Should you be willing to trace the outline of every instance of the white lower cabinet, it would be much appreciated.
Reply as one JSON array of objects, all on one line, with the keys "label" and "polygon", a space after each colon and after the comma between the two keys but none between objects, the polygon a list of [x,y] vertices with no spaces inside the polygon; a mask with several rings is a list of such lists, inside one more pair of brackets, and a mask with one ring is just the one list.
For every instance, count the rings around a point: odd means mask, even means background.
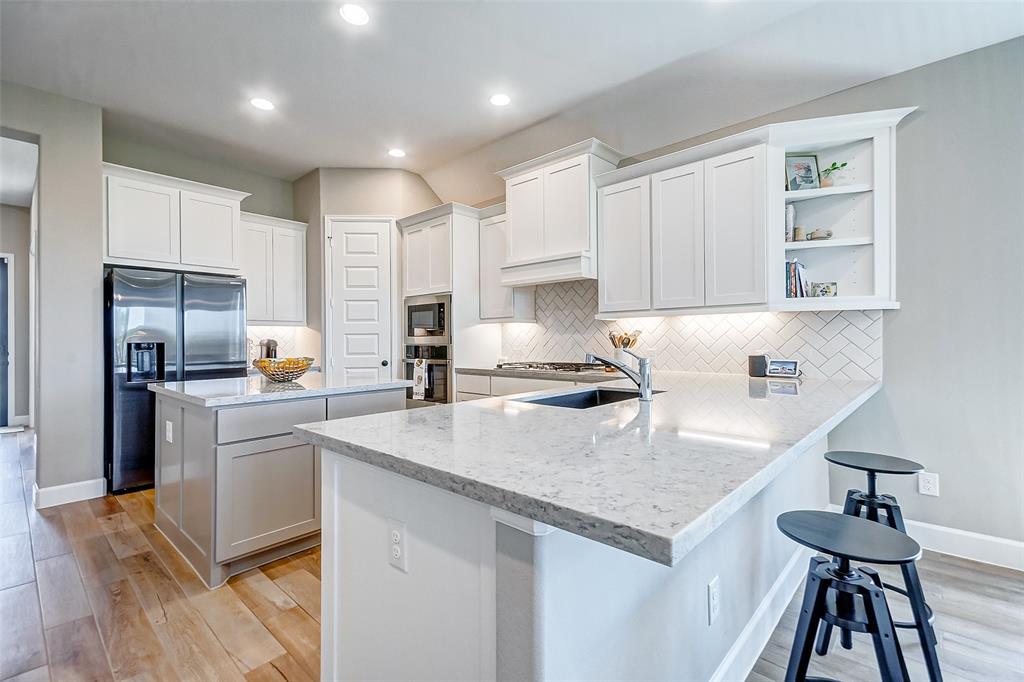
[{"label": "white lower cabinet", "polygon": [[247,284],[247,321],[251,324],[300,325],[306,322],[306,224],[257,214],[241,213],[242,272]]},{"label": "white lower cabinet", "polygon": [[501,285],[501,268],[507,261],[508,246],[506,216],[502,214],[481,220],[479,225],[480,245],[480,319],[485,321],[520,322],[535,321],[535,287],[509,287]]},{"label": "white lower cabinet", "polygon": [[243,248],[240,224],[240,203],[247,193],[111,164],[104,164],[104,263],[145,267],[159,266],[193,271],[237,275],[242,263]]},{"label": "white lower cabinet", "polygon": [[664,312],[705,307],[766,304],[766,174],[764,145],[760,145],[599,188],[599,314]]}]

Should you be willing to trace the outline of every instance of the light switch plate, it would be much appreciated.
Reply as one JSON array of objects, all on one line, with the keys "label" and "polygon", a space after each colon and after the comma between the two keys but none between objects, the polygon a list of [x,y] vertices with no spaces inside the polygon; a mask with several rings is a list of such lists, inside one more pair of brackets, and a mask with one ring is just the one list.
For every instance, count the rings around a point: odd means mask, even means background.
[{"label": "light switch plate", "polygon": [[173,422],[169,420],[165,420],[165,440],[169,443],[173,443]]},{"label": "light switch plate", "polygon": [[717,618],[720,612],[721,601],[720,592],[720,585],[719,576],[716,575],[707,585],[708,625],[711,626]]}]

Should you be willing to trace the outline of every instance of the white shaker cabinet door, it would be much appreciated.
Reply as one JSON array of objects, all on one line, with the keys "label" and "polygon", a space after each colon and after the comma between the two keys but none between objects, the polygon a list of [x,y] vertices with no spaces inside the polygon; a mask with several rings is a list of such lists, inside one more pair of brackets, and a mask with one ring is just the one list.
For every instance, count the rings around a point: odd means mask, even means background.
[{"label": "white shaker cabinet door", "polygon": [[273,236],[273,291],[272,295],[274,318],[275,322],[292,323],[304,323],[306,319],[305,258],[305,235],[302,231],[283,228],[275,228]]},{"label": "white shaker cabinet door", "polygon": [[452,225],[450,216],[446,216],[442,219],[428,225],[426,229],[428,245],[428,286],[427,293],[446,293],[452,291]]},{"label": "white shaker cabinet door", "polygon": [[428,248],[428,234],[425,228],[420,227],[406,231],[403,237],[404,276],[405,296],[424,294],[428,288],[429,265]]},{"label": "white shaker cabinet door", "polygon": [[240,269],[240,203],[236,200],[182,190],[181,195],[181,264],[233,270]]},{"label": "white shaker cabinet door", "polygon": [[506,262],[507,245],[506,222],[504,215],[480,221],[480,319],[494,319],[509,318],[514,315],[514,288],[500,286],[500,269]]},{"label": "white shaker cabinet door", "polygon": [[553,165],[543,169],[543,200],[544,256],[556,256],[590,250],[590,192],[589,155],[584,154]]},{"label": "white shaker cabinet door", "polygon": [[106,178],[107,188],[107,257],[178,264],[180,257],[180,190],[142,181],[111,176]]},{"label": "white shaker cabinet door", "polygon": [[705,298],[707,306],[749,304],[766,303],[766,211],[765,207],[766,175],[764,145],[759,145],[704,161],[705,183]]},{"label": "white shaker cabinet door", "polygon": [[542,171],[538,170],[508,180],[506,184],[506,212],[508,223],[508,261],[513,262],[524,261],[544,256],[544,192]]},{"label": "white shaker cabinet door", "polygon": [[600,312],[649,310],[651,304],[650,271],[651,254],[650,241],[650,178],[646,176],[602,187],[599,196],[599,302]]},{"label": "white shaker cabinet door", "polygon": [[668,309],[703,306],[705,301],[704,224],[704,167],[702,161],[690,164],[651,175],[652,279],[653,309]]},{"label": "white shaker cabinet door", "polygon": [[274,228],[264,225],[249,223],[242,223],[242,274],[246,281],[246,316],[249,321],[267,322],[274,320],[273,297],[274,284],[273,273],[273,240]]}]

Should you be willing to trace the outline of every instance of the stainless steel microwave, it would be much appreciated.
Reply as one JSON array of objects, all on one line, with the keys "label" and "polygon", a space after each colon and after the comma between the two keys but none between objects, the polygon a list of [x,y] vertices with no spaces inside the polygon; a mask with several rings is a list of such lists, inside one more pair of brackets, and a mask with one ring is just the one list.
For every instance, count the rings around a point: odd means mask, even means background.
[{"label": "stainless steel microwave", "polygon": [[429,295],[406,298],[405,306],[406,345],[451,345],[450,321],[451,295]]}]

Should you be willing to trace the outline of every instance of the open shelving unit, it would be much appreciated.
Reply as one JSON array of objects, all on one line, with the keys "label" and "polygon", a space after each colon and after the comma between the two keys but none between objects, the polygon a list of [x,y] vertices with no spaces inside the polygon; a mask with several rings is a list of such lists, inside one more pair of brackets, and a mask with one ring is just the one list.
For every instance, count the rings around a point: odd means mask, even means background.
[{"label": "open shelving unit", "polygon": [[[772,131],[768,155],[769,191],[768,195],[769,307],[774,310],[898,309],[893,283],[894,169],[894,140],[896,124],[914,108],[906,108],[788,123]],[[827,168],[834,162],[848,164],[843,170],[834,174],[834,186],[792,191],[787,190],[785,162],[787,155],[816,155],[819,169]],[[836,297],[787,297],[786,278],[787,264],[795,259],[803,265],[808,283],[835,283]],[[787,241],[785,216],[788,204],[796,211],[796,223],[807,235],[817,229],[832,230],[831,239]]]}]

